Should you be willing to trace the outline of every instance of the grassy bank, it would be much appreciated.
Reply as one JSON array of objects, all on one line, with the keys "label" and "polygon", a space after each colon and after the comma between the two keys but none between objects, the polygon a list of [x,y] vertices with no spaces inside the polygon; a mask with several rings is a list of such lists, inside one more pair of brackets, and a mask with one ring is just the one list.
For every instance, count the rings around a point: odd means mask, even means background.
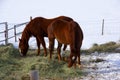
[{"label": "grassy bank", "polygon": [[[55,54],[52,60],[48,60],[50,59],[47,57],[42,56],[44,55],[39,56],[35,56],[36,51],[34,50],[29,50],[28,55],[27,53],[27,57],[20,57],[19,53],[17,49],[14,49],[12,44],[10,44],[6,46],[2,45],[0,47],[0,80],[20,80],[24,78],[24,77],[28,77],[29,72],[33,69],[35,69],[39,71],[39,76],[41,80],[45,80],[46,79],[51,80],[55,79],[53,80],[64,80],[70,77],[70,78],[79,77],[83,74],[82,73],[80,69],[78,68],[74,69],[74,67],[70,68],[67,67],[67,63],[63,61],[59,62],[58,61],[55,57],[56,56]],[[43,52],[42,50],[41,52]]]},{"label": "grassy bank", "polygon": [[118,51],[115,49],[120,48],[120,44],[119,44],[115,42],[107,42],[109,43],[101,44],[92,44],[94,45],[90,48],[85,50],[82,50],[82,53],[89,53],[100,52],[98,53],[106,52],[110,53],[115,52],[120,52],[120,50]]}]

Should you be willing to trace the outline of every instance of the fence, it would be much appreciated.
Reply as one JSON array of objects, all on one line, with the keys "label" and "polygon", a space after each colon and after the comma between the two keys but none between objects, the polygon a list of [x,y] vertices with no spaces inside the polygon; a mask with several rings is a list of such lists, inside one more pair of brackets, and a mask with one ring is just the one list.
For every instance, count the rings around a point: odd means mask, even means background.
[{"label": "fence", "polygon": [[17,42],[17,35],[21,34],[23,32],[18,32],[18,34],[16,29],[18,29],[16,28],[23,26],[21,25],[25,25],[29,22],[24,22],[26,23],[22,23],[20,24],[14,25],[14,36],[12,37],[15,37],[15,42]]},{"label": "fence", "polygon": [[[21,34],[23,32],[21,31],[22,32],[17,32],[17,30],[15,30],[23,25],[26,25],[28,22],[23,23],[14,25],[13,27],[9,28],[8,27],[8,23],[6,22],[2,22],[4,23],[0,23],[1,26],[3,24],[5,28],[5,30],[0,32],[0,34],[4,34],[5,39],[1,40],[0,41],[0,42],[4,42],[5,40],[5,45],[8,44],[8,40],[12,38],[15,38],[15,42],[17,42],[17,35]],[[13,34],[15,35],[9,36],[9,31],[10,31],[13,30]]]},{"label": "fence", "polygon": [[120,33],[120,19],[104,19],[102,20],[92,20],[78,21],[80,22],[80,26],[82,27],[84,34],[84,35],[91,36],[96,36],[100,35],[98,36],[111,35],[118,35],[119,37]]},{"label": "fence", "polygon": [[3,23],[6,29],[5,31],[1,32],[0,33],[0,34],[4,33],[5,39],[0,41],[1,42],[5,41],[5,44],[9,43],[8,42],[8,32],[7,28],[8,30],[8,26],[7,22],[4,22],[0,23],[1,26]]}]

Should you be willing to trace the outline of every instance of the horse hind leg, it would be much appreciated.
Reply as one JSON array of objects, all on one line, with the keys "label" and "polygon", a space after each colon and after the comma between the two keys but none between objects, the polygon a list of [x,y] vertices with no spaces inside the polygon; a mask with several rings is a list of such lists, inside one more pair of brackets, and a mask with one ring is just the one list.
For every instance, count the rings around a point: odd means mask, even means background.
[{"label": "horse hind leg", "polygon": [[40,53],[40,42],[38,38],[36,38],[38,48],[37,53],[37,57]]},{"label": "horse hind leg", "polygon": [[49,49],[50,55],[50,59],[52,59],[52,54],[54,47],[54,38],[49,38]]},{"label": "horse hind leg", "polygon": [[78,67],[80,68],[81,67],[81,63],[80,58],[81,53],[80,49],[81,51],[82,40],[77,46],[77,51],[78,63]]},{"label": "horse hind leg", "polygon": [[61,53],[60,55],[61,51],[62,44],[58,42],[57,53],[58,51],[58,59],[60,62],[62,58],[61,57]]},{"label": "horse hind leg", "polygon": [[44,49],[44,56],[46,57],[47,56],[47,52],[46,45],[44,40],[42,40],[42,45]]}]

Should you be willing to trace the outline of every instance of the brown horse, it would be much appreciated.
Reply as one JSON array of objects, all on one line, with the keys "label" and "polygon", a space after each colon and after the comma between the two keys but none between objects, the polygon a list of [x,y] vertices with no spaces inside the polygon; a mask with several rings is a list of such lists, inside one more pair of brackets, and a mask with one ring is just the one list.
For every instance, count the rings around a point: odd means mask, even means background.
[{"label": "brown horse", "polygon": [[74,20],[70,18],[65,16],[59,16],[59,17],[51,19],[47,19],[42,17],[37,17],[30,21],[26,26],[23,32],[22,31],[22,36],[20,40],[19,38],[20,43],[19,41],[19,49],[21,56],[26,56],[26,54],[28,50],[29,46],[28,42],[30,37],[33,36],[36,38],[37,42],[38,50],[37,55],[39,55],[40,51],[40,46],[41,42],[44,49],[44,55],[47,56],[46,43],[45,45],[44,37],[47,37],[48,36],[47,31],[48,25],[49,25],[54,21],[60,19],[62,19],[68,21],[72,21]]},{"label": "brown horse", "polygon": [[78,58],[78,62],[79,66],[81,64],[80,61],[80,49],[82,44],[83,38],[83,34],[82,30],[77,22],[74,21],[68,22],[64,20],[57,20],[53,22],[52,22],[48,28],[47,30],[48,30],[49,45],[50,57],[51,59],[52,57],[52,53],[54,46],[54,39],[56,38],[59,43],[58,45],[59,47],[58,46],[59,51],[61,49],[61,45],[64,44],[68,45],[69,43],[70,47],[70,51],[71,51],[69,58],[68,67],[70,67],[76,62],[77,56]]}]

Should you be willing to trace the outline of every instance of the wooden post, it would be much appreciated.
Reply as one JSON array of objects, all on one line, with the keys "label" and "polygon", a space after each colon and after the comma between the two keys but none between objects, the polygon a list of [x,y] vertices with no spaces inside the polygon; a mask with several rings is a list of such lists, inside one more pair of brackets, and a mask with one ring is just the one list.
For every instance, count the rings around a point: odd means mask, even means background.
[{"label": "wooden post", "polygon": [[5,45],[9,44],[8,43],[8,25],[6,21],[5,23]]},{"label": "wooden post", "polygon": [[32,16],[30,16],[30,22],[32,20]]},{"label": "wooden post", "polygon": [[104,35],[104,20],[103,18],[102,25],[102,35]]},{"label": "wooden post", "polygon": [[16,25],[14,25],[14,30],[15,42],[17,42],[16,31]]},{"label": "wooden post", "polygon": [[37,70],[31,70],[30,73],[30,80],[39,80],[39,71]]}]

